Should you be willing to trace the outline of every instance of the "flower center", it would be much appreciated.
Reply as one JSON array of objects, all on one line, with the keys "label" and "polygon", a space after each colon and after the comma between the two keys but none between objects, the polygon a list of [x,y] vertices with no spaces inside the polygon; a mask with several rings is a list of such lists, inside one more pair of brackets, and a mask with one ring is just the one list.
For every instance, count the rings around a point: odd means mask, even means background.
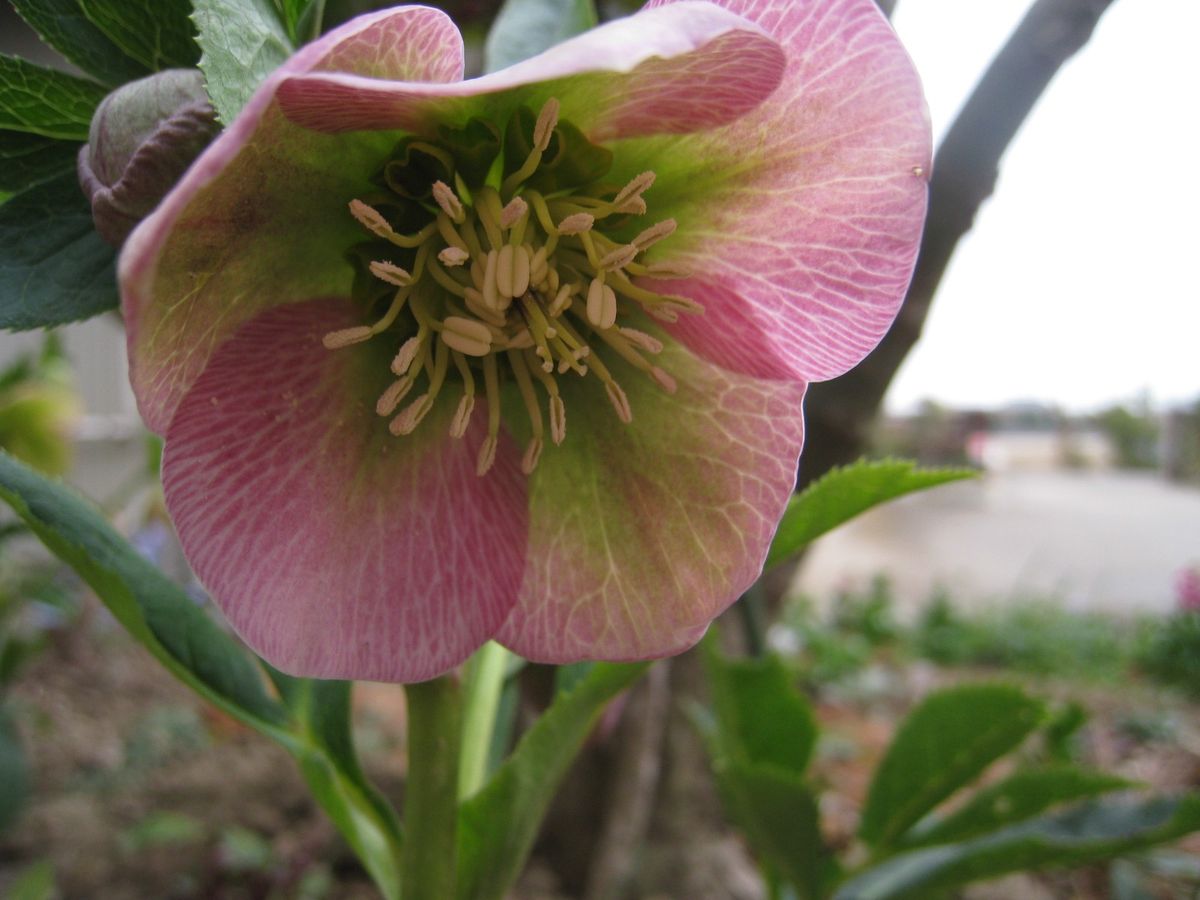
[{"label": "flower center", "polygon": [[612,159],[607,150],[591,144],[574,125],[558,120],[558,102],[551,98],[534,119],[527,109],[514,115],[502,137],[489,123],[474,119],[464,129],[443,132],[441,145],[412,140],[402,143],[380,172],[381,192],[350,202],[350,214],[377,239],[351,252],[361,265],[354,292],[369,308],[382,311],[373,323],[327,333],[323,344],[332,351],[383,336],[397,343],[390,369],[395,378],[378,399],[376,409],[394,435],[408,435],[419,426],[449,382],[459,381],[461,394],[449,433],[457,439],[465,434],[475,410],[477,386],[482,381],[489,427],[478,456],[477,473],[483,476],[494,463],[501,421],[501,385],[515,382],[533,434],[522,457],[522,471],[532,473],[544,447],[548,419],[550,441],[557,445],[566,437],[566,414],[558,378],[591,376],[602,387],[621,422],[633,419],[629,400],[603,358],[613,353],[672,393],[676,381],[650,360],[663,349],[659,339],[627,324],[642,313],[662,321],[675,321],[679,312],[700,312],[694,300],[649,291],[633,278],[684,276],[678,268],[638,261],[640,254],[675,231],[674,219],[656,221],[622,242],[607,233],[633,234],[629,223],[647,212],[644,196],[655,177],[646,171],[622,186],[602,182]]}]

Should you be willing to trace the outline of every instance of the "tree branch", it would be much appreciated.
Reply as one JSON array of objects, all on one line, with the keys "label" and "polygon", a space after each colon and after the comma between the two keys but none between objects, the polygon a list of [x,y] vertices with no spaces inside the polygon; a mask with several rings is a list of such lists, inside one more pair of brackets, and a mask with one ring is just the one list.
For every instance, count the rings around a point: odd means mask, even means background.
[{"label": "tree branch", "polygon": [[853,461],[866,450],[869,431],[887,389],[899,367],[919,337],[933,298],[959,240],[972,226],[979,207],[993,193],[1001,159],[1024,120],[1061,65],[1087,43],[1098,20],[1114,0],[1036,0],[993,61],[944,138],[936,154],[930,186],[930,204],[920,254],[909,293],[893,327],[873,353],[855,369],[833,381],[811,386],[806,402],[808,434],[800,475],[803,486],[835,466]]}]

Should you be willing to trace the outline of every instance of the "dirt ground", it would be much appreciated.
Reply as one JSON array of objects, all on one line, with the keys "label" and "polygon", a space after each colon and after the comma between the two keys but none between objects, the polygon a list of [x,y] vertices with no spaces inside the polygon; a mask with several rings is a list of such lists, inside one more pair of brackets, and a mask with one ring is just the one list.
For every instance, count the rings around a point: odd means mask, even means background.
[{"label": "dirt ground", "polygon": [[[308,796],[288,754],[207,707],[165,673],[98,608],[90,608],[82,620],[54,636],[50,645],[20,676],[9,697],[33,768],[33,794],[23,816],[0,835],[0,895],[17,874],[38,860],[52,863],[59,896],[68,900],[180,900],[198,898],[225,900],[358,900],[376,895],[351,854]],[[848,684],[822,693],[817,706],[824,730],[815,762],[828,838],[836,845],[849,843],[870,776],[900,716],[920,694],[948,681],[981,676],[914,663],[893,669],[885,664],[868,667]],[[1200,707],[1142,684],[1092,686],[1040,682],[1030,686],[1044,696],[1080,700],[1093,716],[1079,737],[1082,760],[1166,790],[1200,786]],[[404,772],[402,690],[397,687],[364,684],[356,694],[356,732],[366,768],[388,796],[399,798]],[[972,889],[971,898],[1101,898],[1109,896],[1107,869],[1072,874],[1016,878]],[[536,860],[516,895],[524,900],[560,897],[555,876]],[[1200,838],[1176,848],[1200,860]],[[1156,896],[1175,897],[1169,884]]]}]

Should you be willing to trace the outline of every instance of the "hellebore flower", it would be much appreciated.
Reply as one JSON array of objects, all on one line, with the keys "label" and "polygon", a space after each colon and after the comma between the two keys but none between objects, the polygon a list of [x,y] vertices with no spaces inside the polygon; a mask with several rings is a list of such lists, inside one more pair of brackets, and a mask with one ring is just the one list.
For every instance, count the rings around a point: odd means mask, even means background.
[{"label": "hellebore flower", "polygon": [[925,208],[930,133],[912,64],[871,0],[724,0],[719,5],[688,0],[652,5],[494,75],[462,82],[462,39],[447,17],[432,8],[402,7],[358,18],[303,49],[276,71],[127,243],[119,264],[133,383],[144,419],[166,439],[163,473],[167,501],[189,561],[244,639],[276,667],[323,677],[418,681],[449,670],[490,637],[533,661],[653,658],[685,650],[755,578],[795,479],[806,381],[838,375],[860,360],[890,325],[911,274]]}]

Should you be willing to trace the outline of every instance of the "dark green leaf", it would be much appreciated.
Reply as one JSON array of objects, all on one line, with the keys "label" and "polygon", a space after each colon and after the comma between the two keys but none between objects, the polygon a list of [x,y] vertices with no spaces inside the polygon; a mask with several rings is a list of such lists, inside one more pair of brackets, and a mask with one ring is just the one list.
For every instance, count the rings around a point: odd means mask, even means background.
[{"label": "dark green leaf", "polygon": [[21,812],[27,800],[29,791],[29,776],[27,759],[18,734],[7,707],[0,705],[0,831],[10,825]]},{"label": "dark green leaf", "polygon": [[56,175],[75,171],[76,160],[81,144],[17,131],[0,131],[0,191],[20,191]]},{"label": "dark green leaf", "polygon": [[807,767],[817,735],[817,727],[810,705],[797,688],[783,663],[773,655],[757,659],[732,661],[721,657],[711,637],[704,643],[704,656],[716,713],[716,743],[722,755],[730,760],[774,767],[800,775]]},{"label": "dark green leaf", "polygon": [[195,30],[190,19],[192,10],[190,0],[77,0],[87,19],[127,55],[152,71],[170,68],[190,68],[196,66],[200,53],[194,37]]},{"label": "dark green leaf", "polygon": [[69,60],[104,84],[114,87],[149,74],[150,70],[129,57],[85,16],[77,0],[12,0],[13,8],[46,42]]},{"label": "dark green leaf", "polygon": [[550,707],[522,738],[513,752],[479,793],[463,802],[459,817],[459,900],[483,900],[504,897],[523,868],[544,814],[566,771],[605,705],[646,671],[650,663],[621,664],[597,663],[572,690],[558,694]]},{"label": "dark green leaf", "polygon": [[106,89],[95,83],[59,71],[41,67],[22,59],[0,54],[0,128],[35,134],[71,141],[86,141],[93,112],[106,93]]},{"label": "dark green leaf", "polygon": [[243,649],[205,614],[187,594],[135,551],[98,512],[61,483],[52,481],[0,452],[0,496],[54,554],[71,566],[102,600],[117,620],[177,677],[230,714],[252,726],[273,734],[286,721],[282,707],[268,696],[258,671]]},{"label": "dark green leaf", "polygon": [[972,841],[923,849],[897,855],[842,885],[833,900],[903,900],[907,898],[927,898],[959,885],[1012,872],[1052,866],[1073,866],[1110,858],[1167,842],[1200,829],[1200,794],[1189,794],[1179,798],[1159,797],[1136,802],[1111,800],[1090,803],[1063,812],[1014,825]]},{"label": "dark green leaf", "polygon": [[1014,686],[998,684],[976,684],[952,688],[930,695],[905,719],[875,774],[863,813],[859,834],[867,842],[882,848],[893,845],[910,826],[964,785],[974,780],[994,761],[1017,746],[1037,727],[1044,713],[1043,705]]},{"label": "dark green leaf", "polygon": [[1028,819],[1054,806],[1070,801],[1076,801],[1131,787],[1131,782],[1108,773],[1089,771],[1069,766],[1016,772],[1001,781],[983,788],[961,807],[940,819],[919,825],[910,832],[910,839],[903,842],[905,846],[920,846],[966,840],[1010,824]]},{"label": "dark green leaf", "polygon": [[220,120],[225,123],[231,122],[265,78],[291,55],[293,48],[285,29],[268,0],[195,0],[194,20],[198,29],[198,41],[204,52],[199,64],[205,75],[209,93]]},{"label": "dark green leaf", "polygon": [[730,819],[739,829],[761,862],[791,883],[803,898],[822,897],[822,885],[832,878],[835,864],[823,844],[819,826],[819,813],[813,794],[797,773],[762,765],[734,763],[717,769],[718,789]]},{"label": "dark green leaf", "polygon": [[791,499],[768,553],[765,567],[769,568],[802,549],[814,539],[873,507],[906,494],[958,480],[975,477],[975,471],[963,469],[919,469],[910,461],[885,460],[873,462],[860,461],[845,467],[835,468]]},{"label": "dark green leaf", "polygon": [[83,319],[115,307],[118,301],[115,273],[115,251],[98,237],[93,226],[89,203],[80,190],[72,171],[31,187],[0,206],[0,328],[19,330],[52,326]]},{"label": "dark green leaf", "polygon": [[299,46],[313,39],[320,34],[325,2],[325,0],[279,0],[282,5],[282,12],[285,26],[293,44]]},{"label": "dark green leaf", "polygon": [[567,39],[588,30],[597,24],[597,16],[593,0],[507,0],[497,15],[486,42],[484,54],[485,72],[493,72],[534,56]]}]

